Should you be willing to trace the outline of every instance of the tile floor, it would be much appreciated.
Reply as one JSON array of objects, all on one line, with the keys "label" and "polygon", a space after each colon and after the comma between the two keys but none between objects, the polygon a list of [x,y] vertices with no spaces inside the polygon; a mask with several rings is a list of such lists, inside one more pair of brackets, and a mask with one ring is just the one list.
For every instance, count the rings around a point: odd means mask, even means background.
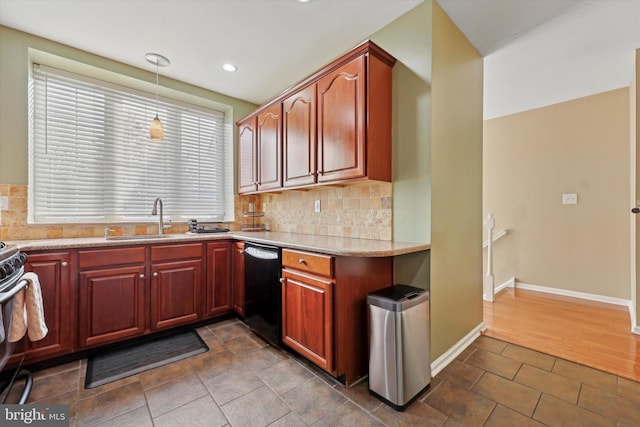
[{"label": "tile floor", "polygon": [[431,387],[404,412],[397,412],[369,395],[366,381],[346,390],[318,369],[293,355],[268,346],[237,320],[226,320],[197,329],[210,348],[209,352],[90,390],[84,389],[86,360],[69,363],[34,373],[35,382],[30,401],[49,404],[62,403],[70,405],[71,426],[251,426],[510,426],[640,426],[640,384],[632,381],[504,342],[481,336],[454,361],[433,379]]}]

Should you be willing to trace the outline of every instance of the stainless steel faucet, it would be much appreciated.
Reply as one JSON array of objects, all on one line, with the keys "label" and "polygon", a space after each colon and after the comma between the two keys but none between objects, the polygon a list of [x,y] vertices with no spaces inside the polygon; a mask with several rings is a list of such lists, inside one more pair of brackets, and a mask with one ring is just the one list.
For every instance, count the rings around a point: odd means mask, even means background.
[{"label": "stainless steel faucet", "polygon": [[152,210],[151,215],[158,215],[157,209],[158,203],[160,208],[158,223],[158,234],[162,235],[164,230],[163,211],[163,204],[162,200],[159,197],[155,199]]}]

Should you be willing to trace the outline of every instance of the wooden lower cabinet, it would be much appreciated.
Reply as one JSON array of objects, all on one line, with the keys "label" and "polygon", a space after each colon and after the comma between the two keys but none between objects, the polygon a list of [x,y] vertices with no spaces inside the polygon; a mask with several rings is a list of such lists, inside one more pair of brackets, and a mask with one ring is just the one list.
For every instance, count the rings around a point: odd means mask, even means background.
[{"label": "wooden lower cabinet", "polygon": [[109,343],[141,335],[145,332],[146,306],[145,302],[146,290],[145,265],[140,265],[133,266],[110,268],[103,270],[92,270],[84,271],[79,274],[79,344],[82,349]]},{"label": "wooden lower cabinet", "polygon": [[366,298],[367,294],[391,285],[393,278],[393,257],[372,258],[332,256],[295,250],[282,249],[283,270],[282,305],[282,328],[284,344],[299,353],[349,386],[368,373],[368,331]]},{"label": "wooden lower cabinet", "polygon": [[43,300],[43,305],[48,333],[46,337],[39,341],[31,342],[28,338],[28,334],[15,345],[11,358],[8,362],[9,366],[16,365],[24,355],[24,363],[34,363],[50,358],[73,352],[75,348],[76,327],[76,321],[74,283],[71,279],[71,253],[67,251],[57,252],[30,253],[24,270],[36,273],[39,278]]},{"label": "wooden lower cabinet", "polygon": [[205,317],[213,317],[231,312],[233,308],[232,273],[233,246],[230,241],[221,241],[207,244],[207,269],[206,292],[206,302]]},{"label": "wooden lower cabinet", "polygon": [[285,269],[282,274],[282,337],[284,343],[322,368],[329,372],[333,372],[333,337],[334,333],[333,318],[333,284],[331,280],[299,274]]},{"label": "wooden lower cabinet", "polygon": [[240,241],[233,244],[233,258],[232,262],[233,266],[232,282],[233,308],[234,312],[241,316],[244,316],[244,288],[245,284],[244,279],[244,242]]}]

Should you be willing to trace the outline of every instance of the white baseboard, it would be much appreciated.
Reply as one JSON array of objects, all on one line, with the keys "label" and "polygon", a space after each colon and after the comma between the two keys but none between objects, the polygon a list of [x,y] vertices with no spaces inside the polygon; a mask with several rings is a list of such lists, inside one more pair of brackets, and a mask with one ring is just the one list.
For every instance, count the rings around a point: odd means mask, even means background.
[{"label": "white baseboard", "polygon": [[515,285],[516,288],[565,296],[612,304],[628,307],[630,308],[632,304],[631,300],[628,300],[600,295],[560,289],[524,283],[517,281],[516,280]]},{"label": "white baseboard", "polygon": [[496,294],[504,289],[509,288],[514,288],[515,286],[515,277],[513,277],[509,279],[509,280],[498,286],[494,289],[494,293]]},{"label": "white baseboard", "polygon": [[456,358],[460,354],[478,337],[480,336],[480,333],[486,329],[485,323],[481,322],[481,323],[454,345],[434,361],[431,364],[431,376],[434,377]]}]

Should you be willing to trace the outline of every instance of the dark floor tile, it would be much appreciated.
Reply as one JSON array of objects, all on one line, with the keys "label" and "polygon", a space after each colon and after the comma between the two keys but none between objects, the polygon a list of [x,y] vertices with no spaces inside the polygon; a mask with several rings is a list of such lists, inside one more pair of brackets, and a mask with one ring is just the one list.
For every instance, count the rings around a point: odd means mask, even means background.
[{"label": "dark floor tile", "polygon": [[311,372],[292,359],[287,359],[269,368],[264,370],[257,375],[275,392],[280,396],[292,388],[306,381],[314,376]]},{"label": "dark floor tile", "polygon": [[449,417],[442,425],[441,427],[467,427],[462,423],[461,423],[454,419]]},{"label": "dark floor tile", "polygon": [[284,351],[271,346],[266,346],[240,355],[243,364],[250,369],[257,373],[276,364],[285,360],[289,359],[288,354]]},{"label": "dark floor tile", "polygon": [[384,424],[361,408],[351,402],[347,402],[312,425],[315,427],[379,427],[384,427]]},{"label": "dark floor tile", "polygon": [[381,405],[371,414],[381,420],[385,425],[395,427],[424,426],[424,427],[439,426],[447,419],[446,415],[427,404],[418,400],[412,403],[403,411],[397,411],[386,404]]},{"label": "dark floor tile", "polygon": [[265,386],[248,393],[220,407],[233,427],[261,427],[266,426],[279,419],[290,412],[290,408],[272,391]]},{"label": "dark floor tile", "polygon": [[475,347],[471,345],[464,349],[455,359],[456,360],[460,362],[465,362],[470,355],[474,352],[476,351],[476,347]]},{"label": "dark floor tile", "polygon": [[225,348],[221,341],[214,335],[213,334],[203,339],[209,348],[208,352],[211,353],[215,353],[220,352],[225,350]]},{"label": "dark floor tile", "polygon": [[480,395],[454,384],[445,381],[438,387],[437,391],[429,395],[424,402],[446,415],[469,426],[481,426],[487,419],[495,406],[494,402]]},{"label": "dark floor tile", "polygon": [[140,383],[136,382],[129,385],[109,390],[99,394],[93,395],[79,401],[77,405],[76,416],[76,424],[79,426],[86,426],[95,424],[109,420],[138,408],[146,406],[146,402],[144,392]]},{"label": "dark floor tile", "polygon": [[626,398],[636,402],[640,403],[640,382],[638,382],[619,377],[618,380],[618,395]]},{"label": "dark floor tile", "polygon": [[153,419],[153,423],[154,427],[198,426],[215,427],[223,426],[227,424],[227,420],[222,412],[210,396],[205,396]]},{"label": "dark floor tile", "polygon": [[486,373],[471,390],[507,407],[530,417],[533,413],[541,394],[540,392],[529,387],[503,378],[494,374]]},{"label": "dark floor tile", "polygon": [[138,374],[139,379],[144,389],[149,389],[161,384],[172,380],[172,379],[194,373],[194,370],[189,359],[185,359],[153,369]]},{"label": "dark floor tile", "polygon": [[506,348],[502,351],[502,355],[545,370],[551,371],[557,358],[546,354],[536,351],[512,344],[508,344]]},{"label": "dark floor tile", "polygon": [[481,335],[471,344],[475,347],[490,352],[499,354],[504,350],[508,343],[493,338]]},{"label": "dark floor tile", "polygon": [[36,380],[34,380],[32,390],[29,397],[29,402],[43,401],[43,399],[70,392],[78,392],[78,386],[79,371],[76,369],[63,371],[53,375],[41,376]]},{"label": "dark floor tile", "polygon": [[147,407],[143,406],[121,415],[112,419],[96,425],[96,427],[154,427],[154,425]]},{"label": "dark floor tile", "polygon": [[468,358],[466,363],[477,367],[509,379],[513,379],[523,363],[504,356],[480,349],[478,349]]},{"label": "dark floor tile", "polygon": [[243,364],[240,358],[229,350],[224,351],[219,353],[209,354],[205,357],[199,358],[193,358],[189,359],[191,365],[203,382],[205,382],[219,375],[232,370],[241,370],[246,369]]},{"label": "dark floor tile", "polygon": [[241,336],[227,340],[223,341],[223,345],[229,350],[236,354],[240,354],[244,353],[261,348],[261,347],[265,347],[266,343],[255,336],[251,335],[241,335]]},{"label": "dark floor tile", "polygon": [[501,405],[497,405],[489,418],[483,427],[542,427],[545,425],[525,416],[520,413],[505,407]]},{"label": "dark floor tile", "polygon": [[226,341],[230,339],[239,337],[244,335],[251,334],[251,331],[242,323],[238,322],[234,322],[234,323],[218,325],[218,326],[209,328],[214,335],[221,341]]},{"label": "dark floor tile", "polygon": [[76,370],[76,371],[81,372],[82,366],[82,360],[77,360],[72,362],[56,365],[49,368],[39,370],[32,373],[33,379],[35,382],[45,377],[57,375],[64,372]]},{"label": "dark floor tile", "polygon": [[196,374],[190,374],[185,376],[176,378],[169,382],[164,383],[144,391],[151,415],[155,418],[161,415],[208,394],[207,390]]},{"label": "dark floor tile", "polygon": [[519,371],[514,380],[518,383],[524,384],[535,389],[566,401],[573,404],[577,404],[577,401],[580,390],[580,383],[576,381],[548,371],[524,364]]},{"label": "dark floor tile", "polygon": [[617,377],[614,375],[572,362],[567,361],[562,359],[558,359],[555,364],[552,372],[575,380],[585,384],[589,384],[595,387],[602,389],[611,393],[616,393],[617,389]]},{"label": "dark floor tile", "polygon": [[351,387],[335,387],[335,389],[346,397],[351,400],[364,409],[369,412],[372,412],[384,403],[372,395],[369,391],[368,381],[363,381]]},{"label": "dark floor tile", "polygon": [[428,388],[422,394],[418,399],[423,402],[428,396],[436,391],[439,385],[441,385],[444,381],[443,379],[438,376],[431,378],[431,382]]},{"label": "dark floor tile", "polygon": [[625,398],[621,396],[598,389],[589,385],[583,385],[578,403],[579,406],[621,423],[632,425],[640,426],[640,405],[636,402]]},{"label": "dark floor tile", "polygon": [[269,425],[269,427],[307,427],[307,425],[298,415],[293,412],[289,412],[289,413],[280,418]]},{"label": "dark floor tile", "polygon": [[445,367],[437,376],[443,379],[471,390],[473,386],[480,378],[485,371],[467,363],[462,363],[454,359],[450,364]]},{"label": "dark floor tile", "polygon": [[[30,401],[27,403],[42,404],[59,404],[68,405],[68,413],[70,417],[75,417],[77,409],[77,405],[79,400],[79,394],[77,390],[70,392],[53,396],[49,396],[43,397],[43,399],[39,401]],[[14,402],[7,401],[7,403],[12,403]]]},{"label": "dark floor tile", "polygon": [[247,369],[233,369],[220,374],[204,382],[210,394],[218,405],[222,405],[243,395],[251,391],[264,386],[264,382],[252,371]]},{"label": "dark floor tile", "polygon": [[588,410],[572,405],[567,402],[549,395],[543,394],[533,416],[534,419],[552,427],[585,427],[589,426],[598,427],[615,427],[616,423],[613,421]]},{"label": "dark floor tile", "polygon": [[312,424],[331,412],[341,405],[346,401],[345,397],[317,377],[314,377],[309,380],[294,387],[282,395],[283,400],[308,424]]}]

